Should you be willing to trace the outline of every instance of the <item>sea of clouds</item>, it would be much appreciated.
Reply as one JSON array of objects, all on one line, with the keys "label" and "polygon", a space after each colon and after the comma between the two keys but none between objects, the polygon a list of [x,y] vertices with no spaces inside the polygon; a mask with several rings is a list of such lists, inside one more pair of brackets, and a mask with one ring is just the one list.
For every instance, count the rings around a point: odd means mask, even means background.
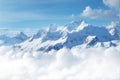
[{"label": "sea of clouds", "polygon": [[71,49],[64,48],[58,51],[55,51],[53,50],[49,52],[37,52],[35,51],[31,52],[17,51],[12,48],[13,47],[7,46],[1,46],[0,49],[0,80],[120,80],[120,46],[107,48],[93,48],[81,49],[77,47],[75,47]]}]

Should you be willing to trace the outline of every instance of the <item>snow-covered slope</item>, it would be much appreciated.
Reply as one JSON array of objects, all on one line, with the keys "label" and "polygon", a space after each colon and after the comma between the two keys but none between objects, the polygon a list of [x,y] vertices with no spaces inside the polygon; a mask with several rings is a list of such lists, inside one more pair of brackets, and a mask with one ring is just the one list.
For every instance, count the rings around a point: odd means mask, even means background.
[{"label": "snow-covered slope", "polygon": [[22,32],[21,32],[14,37],[9,37],[5,35],[1,35],[0,38],[1,44],[0,45],[12,45],[23,42],[27,39],[28,39],[27,35],[26,35]]},{"label": "snow-covered slope", "polygon": [[74,22],[73,22],[69,24],[62,27],[55,25],[50,25],[46,30],[40,31],[36,34],[31,37],[25,41],[19,44],[16,44],[15,47],[19,48],[26,51],[28,50],[31,51],[35,50],[42,51],[49,51],[53,49],[56,50],[58,50],[64,47],[71,48],[77,46],[82,47],[80,48],[89,47],[104,47],[117,46],[117,44],[120,40],[118,28],[117,30],[115,25],[113,28],[113,26],[109,28],[110,27],[101,27],[90,25],[83,21],[76,21]]}]

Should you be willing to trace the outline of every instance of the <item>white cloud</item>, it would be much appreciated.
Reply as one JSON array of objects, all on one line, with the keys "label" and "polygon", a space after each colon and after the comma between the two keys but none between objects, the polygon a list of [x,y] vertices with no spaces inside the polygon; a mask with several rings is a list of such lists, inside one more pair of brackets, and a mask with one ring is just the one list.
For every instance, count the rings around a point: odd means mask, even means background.
[{"label": "white cloud", "polygon": [[0,80],[51,80],[49,79],[54,80],[52,79],[59,80],[72,80],[70,79],[77,80],[86,80],[90,79],[95,80],[103,80],[101,79],[110,80],[119,80],[120,78],[120,55],[120,48],[119,50],[120,44],[118,47],[104,48],[96,48],[80,49],[75,47],[71,49],[64,48],[58,51],[52,51],[47,53],[41,52],[19,52],[15,51],[10,47],[0,47]]},{"label": "white cloud", "polygon": [[108,6],[112,8],[115,8],[116,10],[120,10],[120,0],[103,0],[103,3]]},{"label": "white cloud", "polygon": [[103,0],[103,3],[109,7],[114,11],[114,8],[117,13],[117,15],[120,19],[120,0]]},{"label": "white cloud", "polygon": [[84,11],[79,15],[82,17],[94,19],[102,18],[103,20],[103,18],[106,19],[106,18],[109,19],[114,18],[118,18],[118,16],[116,16],[116,15],[113,11],[109,10],[95,9],[93,9],[89,6],[88,6],[84,9],[86,10],[82,10]]}]

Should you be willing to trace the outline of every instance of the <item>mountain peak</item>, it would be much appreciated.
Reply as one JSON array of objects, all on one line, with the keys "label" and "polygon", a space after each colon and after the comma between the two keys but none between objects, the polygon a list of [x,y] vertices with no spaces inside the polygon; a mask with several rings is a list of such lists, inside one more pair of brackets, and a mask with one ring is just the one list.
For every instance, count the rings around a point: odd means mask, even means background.
[{"label": "mountain peak", "polygon": [[47,26],[46,31],[49,32],[49,31],[52,32],[57,30],[58,25],[56,24],[51,24]]},{"label": "mountain peak", "polygon": [[68,29],[70,31],[74,30],[81,24],[82,20],[75,20],[77,21],[72,21],[72,22],[66,25],[65,25]]},{"label": "mountain peak", "polygon": [[83,29],[89,25],[84,21],[81,22],[81,23],[77,28],[78,31]]},{"label": "mountain peak", "polygon": [[19,34],[14,37],[14,38],[22,40],[25,40],[29,37],[27,35],[22,32],[19,33]]}]

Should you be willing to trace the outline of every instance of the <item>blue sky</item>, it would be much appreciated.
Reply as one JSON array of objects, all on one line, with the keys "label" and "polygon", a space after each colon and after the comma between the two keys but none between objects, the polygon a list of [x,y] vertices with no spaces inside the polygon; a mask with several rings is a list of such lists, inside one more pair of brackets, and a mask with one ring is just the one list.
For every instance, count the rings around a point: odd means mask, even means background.
[{"label": "blue sky", "polygon": [[81,19],[86,21],[90,24],[97,25],[105,25],[113,21],[118,22],[120,18],[120,11],[119,4],[119,0],[0,0],[0,28],[43,28],[43,27],[53,23],[55,23],[59,25],[63,25],[68,23],[74,20]]}]

